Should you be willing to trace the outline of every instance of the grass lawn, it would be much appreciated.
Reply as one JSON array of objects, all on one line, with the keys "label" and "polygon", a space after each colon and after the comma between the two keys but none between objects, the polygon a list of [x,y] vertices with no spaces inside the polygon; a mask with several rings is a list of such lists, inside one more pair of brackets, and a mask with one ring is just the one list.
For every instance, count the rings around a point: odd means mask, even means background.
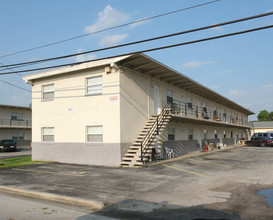
[{"label": "grass lawn", "polygon": [[31,156],[22,156],[24,157],[20,157],[5,159],[1,159],[0,162],[0,169],[3,168],[13,167],[22,166],[30,165],[40,163],[47,163],[49,162],[41,161],[33,161],[31,160]]}]

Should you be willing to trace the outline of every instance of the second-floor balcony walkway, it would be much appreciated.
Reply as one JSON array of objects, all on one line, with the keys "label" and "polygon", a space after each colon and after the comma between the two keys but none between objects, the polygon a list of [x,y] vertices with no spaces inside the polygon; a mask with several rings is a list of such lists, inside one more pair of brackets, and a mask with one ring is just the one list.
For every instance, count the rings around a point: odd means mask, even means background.
[{"label": "second-floor balcony walkway", "polygon": [[240,127],[249,128],[250,126],[248,123],[247,119],[240,117],[234,113],[228,113],[230,114],[218,112],[217,110],[210,109],[206,107],[203,107],[195,105],[181,101],[175,100],[171,100],[171,112],[173,116],[173,121],[178,121],[197,124],[202,124],[219,126],[234,127]]},{"label": "second-floor balcony walkway", "polygon": [[22,120],[6,119],[0,119],[0,128],[31,128],[32,124],[32,121],[30,120]]}]

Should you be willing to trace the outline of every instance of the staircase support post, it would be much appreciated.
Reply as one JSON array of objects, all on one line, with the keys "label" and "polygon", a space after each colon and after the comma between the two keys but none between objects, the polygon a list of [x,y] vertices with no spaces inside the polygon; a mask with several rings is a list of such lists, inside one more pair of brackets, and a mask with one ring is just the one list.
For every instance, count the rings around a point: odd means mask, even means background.
[{"label": "staircase support post", "polygon": [[141,141],[141,160],[143,164],[143,145]]}]

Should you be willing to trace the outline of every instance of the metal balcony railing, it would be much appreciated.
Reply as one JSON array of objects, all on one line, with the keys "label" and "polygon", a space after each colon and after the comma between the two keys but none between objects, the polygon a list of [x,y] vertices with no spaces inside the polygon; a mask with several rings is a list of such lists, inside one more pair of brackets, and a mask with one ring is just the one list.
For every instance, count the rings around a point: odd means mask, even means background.
[{"label": "metal balcony railing", "polygon": [[206,107],[196,106],[198,105],[193,105],[192,103],[188,103],[181,101],[176,100],[172,100],[171,107],[171,113],[180,116],[189,117],[208,120],[237,125],[245,126],[249,126],[248,121],[244,120],[243,118],[235,117],[234,117],[225,113],[218,112],[217,110],[213,110]]},{"label": "metal balcony railing", "polygon": [[11,128],[15,127],[30,128],[31,128],[32,124],[32,121],[30,120],[23,120],[7,119],[0,119],[0,127],[11,127]]}]

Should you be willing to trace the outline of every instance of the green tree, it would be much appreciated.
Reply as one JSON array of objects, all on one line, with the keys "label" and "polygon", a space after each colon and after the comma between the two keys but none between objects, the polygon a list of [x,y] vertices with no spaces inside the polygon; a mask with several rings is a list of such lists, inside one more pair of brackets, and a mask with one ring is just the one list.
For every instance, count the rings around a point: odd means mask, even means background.
[{"label": "green tree", "polygon": [[268,121],[269,119],[269,112],[267,110],[264,110],[260,111],[260,112],[257,117],[259,121]]},{"label": "green tree", "polygon": [[269,113],[269,121],[273,121],[273,111]]}]

